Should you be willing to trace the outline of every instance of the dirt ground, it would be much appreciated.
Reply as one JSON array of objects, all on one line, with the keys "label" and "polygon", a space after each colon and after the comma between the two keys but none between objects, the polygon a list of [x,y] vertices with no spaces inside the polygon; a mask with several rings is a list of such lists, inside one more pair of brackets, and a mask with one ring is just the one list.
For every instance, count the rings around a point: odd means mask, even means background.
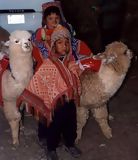
[{"label": "dirt ground", "polygon": [[[118,93],[111,99],[109,103],[109,107],[110,113],[114,116],[114,120],[110,121],[111,126],[113,131],[113,139],[108,140],[104,137],[99,128],[92,116],[89,120],[87,124],[83,131],[83,135],[81,140],[78,145],[81,149],[83,153],[79,159],[82,160],[138,160],[138,62],[135,60],[133,60],[132,65],[122,86]],[[46,160],[45,152],[38,143],[37,136],[37,121],[32,117],[28,115],[25,116],[25,126],[24,130],[20,132],[20,146],[17,148],[13,147],[11,143],[11,135],[9,126],[3,114],[2,108],[0,106],[0,160]],[[61,160],[75,160],[64,150],[64,146],[60,146],[58,149],[58,153]]]}]

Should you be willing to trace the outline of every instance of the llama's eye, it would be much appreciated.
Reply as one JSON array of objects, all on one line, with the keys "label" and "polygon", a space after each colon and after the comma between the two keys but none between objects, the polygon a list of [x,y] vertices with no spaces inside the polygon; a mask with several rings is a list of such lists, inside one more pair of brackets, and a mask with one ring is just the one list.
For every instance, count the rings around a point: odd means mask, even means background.
[{"label": "llama's eye", "polygon": [[28,40],[29,41],[31,41],[30,37]]}]

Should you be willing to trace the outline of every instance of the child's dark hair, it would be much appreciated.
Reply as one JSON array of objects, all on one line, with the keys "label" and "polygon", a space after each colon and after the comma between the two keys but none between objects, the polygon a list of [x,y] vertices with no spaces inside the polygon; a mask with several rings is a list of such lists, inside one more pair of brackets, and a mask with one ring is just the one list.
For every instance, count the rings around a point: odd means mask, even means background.
[{"label": "child's dark hair", "polygon": [[43,14],[42,25],[43,28],[45,25],[45,20],[47,16],[53,13],[58,14],[56,15],[60,16],[61,19],[61,14],[59,8],[55,6],[51,6],[49,7],[45,10],[44,10]]}]

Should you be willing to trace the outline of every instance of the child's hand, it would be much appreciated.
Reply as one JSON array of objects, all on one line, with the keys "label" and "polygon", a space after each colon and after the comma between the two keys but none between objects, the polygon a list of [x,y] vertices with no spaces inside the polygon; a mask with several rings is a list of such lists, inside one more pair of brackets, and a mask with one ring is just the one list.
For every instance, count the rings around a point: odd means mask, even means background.
[{"label": "child's hand", "polygon": [[75,62],[75,61],[71,61],[70,63],[69,61],[68,68],[68,69],[78,77],[79,76],[81,76],[79,75],[83,72],[82,71],[79,66],[80,65]]}]

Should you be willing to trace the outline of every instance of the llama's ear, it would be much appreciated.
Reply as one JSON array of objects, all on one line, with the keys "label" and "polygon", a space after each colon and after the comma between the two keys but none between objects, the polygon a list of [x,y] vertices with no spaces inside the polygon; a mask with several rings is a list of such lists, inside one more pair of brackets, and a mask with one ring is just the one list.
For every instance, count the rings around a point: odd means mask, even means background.
[{"label": "llama's ear", "polygon": [[9,41],[7,41],[3,44],[7,47],[9,47]]}]

